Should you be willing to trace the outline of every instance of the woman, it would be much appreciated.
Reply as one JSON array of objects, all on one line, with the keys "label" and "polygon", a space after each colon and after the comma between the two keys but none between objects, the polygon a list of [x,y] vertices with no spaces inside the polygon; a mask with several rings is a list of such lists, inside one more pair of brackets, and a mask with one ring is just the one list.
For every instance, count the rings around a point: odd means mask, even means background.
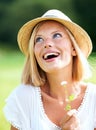
[{"label": "woman", "polygon": [[49,10],[41,17],[32,20],[26,23],[20,30],[18,34],[18,43],[21,50],[26,56],[26,62],[22,76],[22,84],[14,90],[10,96],[8,97],[6,107],[5,105],[4,112],[6,117],[11,124],[11,130],[96,130],[96,90],[95,85],[89,83],[85,83],[82,81],[90,76],[90,71],[88,63],[87,58],[90,54],[92,50],[92,44],[90,38],[86,32],[78,25],[73,22],[64,14],[58,10]]}]

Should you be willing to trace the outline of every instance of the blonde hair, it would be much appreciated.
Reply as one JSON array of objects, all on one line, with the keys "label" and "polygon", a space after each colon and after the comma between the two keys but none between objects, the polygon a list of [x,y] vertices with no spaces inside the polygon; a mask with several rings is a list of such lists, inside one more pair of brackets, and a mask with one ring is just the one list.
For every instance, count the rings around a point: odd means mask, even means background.
[{"label": "blonde hair", "polygon": [[91,77],[91,71],[90,66],[88,62],[87,57],[83,54],[82,50],[81,50],[76,42],[75,38],[74,37],[71,32],[67,29],[67,32],[72,42],[74,49],[75,47],[76,55],[78,56],[74,56],[73,59],[73,73],[72,71],[73,75],[73,80],[75,81],[79,81],[87,79]]},{"label": "blonde hair", "polygon": [[[42,23],[42,22],[38,24],[33,30],[29,43],[29,49],[28,53],[29,52],[27,56],[27,60],[26,60],[22,76],[22,82],[25,84],[30,84],[34,86],[39,86],[44,85],[47,80],[46,81],[46,76],[45,72],[41,69],[36,60],[34,53],[34,39],[39,27]],[[68,29],[66,29],[69,36],[76,51],[76,53],[77,55],[73,57],[73,73],[72,71],[73,80],[77,82],[87,78],[89,77],[91,73],[90,74],[90,69],[87,59],[83,54],[78,45],[76,42],[76,41],[74,37]]]},{"label": "blonde hair", "polygon": [[39,26],[39,23],[34,29],[31,36],[29,43],[29,49],[27,57],[24,68],[22,75],[22,82],[25,84],[30,84],[35,86],[39,86],[44,85],[45,81],[46,81],[46,77],[45,73],[39,66],[36,60],[34,53],[34,39]]}]

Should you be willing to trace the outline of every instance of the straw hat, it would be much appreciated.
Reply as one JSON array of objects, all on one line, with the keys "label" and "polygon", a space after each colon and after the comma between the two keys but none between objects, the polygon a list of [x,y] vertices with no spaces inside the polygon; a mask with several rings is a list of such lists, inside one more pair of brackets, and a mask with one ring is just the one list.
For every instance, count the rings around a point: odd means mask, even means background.
[{"label": "straw hat", "polygon": [[47,11],[43,16],[36,18],[32,20],[31,20],[22,26],[18,33],[18,35],[17,40],[21,51],[22,51],[26,56],[28,52],[28,48],[29,42],[32,32],[33,29],[39,22],[47,20],[54,20],[62,24],[71,32],[75,39],[79,47],[82,51],[86,57],[88,57],[92,50],[92,43],[90,38],[85,30],[75,23],[63,13],[61,11],[54,9]]}]

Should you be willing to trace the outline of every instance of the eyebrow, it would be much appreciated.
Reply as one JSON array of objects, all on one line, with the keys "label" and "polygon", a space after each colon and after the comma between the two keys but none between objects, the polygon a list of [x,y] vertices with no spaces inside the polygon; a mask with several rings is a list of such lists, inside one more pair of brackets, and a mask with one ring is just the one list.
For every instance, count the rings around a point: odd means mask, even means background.
[{"label": "eyebrow", "polygon": [[[57,32],[59,32],[63,33],[59,30],[57,30],[50,33],[53,34]],[[41,36],[43,35],[37,34],[36,33],[35,37],[40,36]]]}]

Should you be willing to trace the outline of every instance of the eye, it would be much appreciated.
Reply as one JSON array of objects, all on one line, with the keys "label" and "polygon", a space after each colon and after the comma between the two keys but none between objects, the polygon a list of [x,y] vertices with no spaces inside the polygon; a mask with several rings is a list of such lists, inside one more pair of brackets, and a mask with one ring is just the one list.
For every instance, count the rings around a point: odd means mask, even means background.
[{"label": "eye", "polygon": [[35,43],[40,43],[44,41],[42,37],[38,37],[35,39]]},{"label": "eye", "polygon": [[62,34],[58,33],[55,33],[53,36],[53,38],[58,38],[62,37]]}]

